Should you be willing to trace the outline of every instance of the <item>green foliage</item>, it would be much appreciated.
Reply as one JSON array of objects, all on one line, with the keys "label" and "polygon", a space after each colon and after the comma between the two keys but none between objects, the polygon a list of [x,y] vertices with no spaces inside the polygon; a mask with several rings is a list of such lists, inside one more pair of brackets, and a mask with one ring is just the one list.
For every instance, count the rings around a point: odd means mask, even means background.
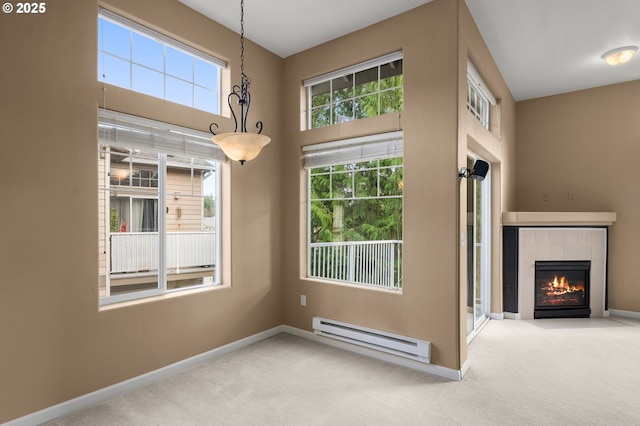
[{"label": "green foliage", "polygon": [[345,83],[342,78],[332,80],[331,85],[327,81],[312,88],[311,101],[311,128],[315,128],[379,115],[403,110],[403,74],[395,75],[378,80],[365,79],[361,84],[358,80],[357,73],[355,84]]},{"label": "green foliage", "polygon": [[117,212],[115,208],[111,208],[110,215],[110,232],[118,232],[119,228],[119,220]]},{"label": "green foliage", "polygon": [[332,242],[333,240],[332,226],[333,222],[333,207],[332,203],[320,202],[311,202],[312,232],[312,242]]},{"label": "green foliage", "polygon": [[205,196],[203,201],[204,205],[204,217],[214,217],[215,215],[215,202],[212,196]]},{"label": "green foliage", "polygon": [[403,205],[402,194],[403,169],[402,158],[389,159],[316,169],[311,171],[311,242],[394,240],[402,240],[402,209]]}]

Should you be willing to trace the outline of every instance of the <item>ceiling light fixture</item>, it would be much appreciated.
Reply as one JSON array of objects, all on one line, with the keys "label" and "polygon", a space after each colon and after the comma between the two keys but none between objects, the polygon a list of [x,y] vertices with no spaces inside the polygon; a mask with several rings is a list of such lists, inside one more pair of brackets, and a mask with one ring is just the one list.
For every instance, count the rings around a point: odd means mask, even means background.
[{"label": "ceiling light fixture", "polygon": [[602,59],[603,59],[610,65],[614,66],[623,64],[629,61],[633,57],[634,53],[638,50],[638,46],[628,46],[624,47],[618,48],[608,51],[602,55]]},{"label": "ceiling light fixture", "polygon": [[[218,134],[214,132],[213,127],[218,128],[217,123],[212,123],[209,127],[210,132],[213,134],[212,141],[222,149],[226,156],[235,161],[239,161],[241,165],[257,157],[263,147],[270,143],[271,138],[261,134],[263,126],[262,120],[256,123],[257,133],[251,133],[247,132],[246,125],[251,99],[249,91],[250,80],[244,72],[244,0],[241,0],[241,35],[240,39],[241,51],[240,59],[241,81],[241,85],[234,85],[232,91],[228,97],[228,103],[235,122],[235,128],[234,132],[230,132]],[[232,97],[237,98],[237,102],[240,106],[240,132],[238,132],[238,118],[232,106]]]}]

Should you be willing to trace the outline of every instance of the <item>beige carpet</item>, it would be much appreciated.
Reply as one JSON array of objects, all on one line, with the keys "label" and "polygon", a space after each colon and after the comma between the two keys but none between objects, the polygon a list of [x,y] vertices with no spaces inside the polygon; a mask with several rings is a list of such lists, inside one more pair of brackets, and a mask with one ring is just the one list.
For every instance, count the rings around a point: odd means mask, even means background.
[{"label": "beige carpet", "polygon": [[453,425],[640,425],[640,321],[618,318],[604,319],[550,319],[530,321],[490,321],[469,347],[470,370],[461,382],[452,382],[287,334],[281,334],[143,388],[47,423],[53,425]]}]

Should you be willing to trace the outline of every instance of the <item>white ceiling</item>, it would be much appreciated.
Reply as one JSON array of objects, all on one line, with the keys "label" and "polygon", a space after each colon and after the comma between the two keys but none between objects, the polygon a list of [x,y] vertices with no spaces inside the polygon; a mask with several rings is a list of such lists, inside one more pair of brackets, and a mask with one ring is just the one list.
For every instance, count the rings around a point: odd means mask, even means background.
[{"label": "white ceiling", "polygon": [[[600,57],[605,51],[627,45],[640,46],[640,0],[465,0],[507,84],[517,101],[621,82],[640,79],[640,52],[626,65],[615,67],[608,66]],[[245,0],[245,36],[283,58],[424,4],[431,0]],[[178,0],[236,32],[240,31],[240,0]]]},{"label": "white ceiling", "polygon": [[640,53],[625,65],[611,67],[600,57],[605,51],[628,45],[640,46],[640,0],[465,0],[496,62],[516,101],[640,79]]},{"label": "white ceiling", "polygon": [[[399,14],[431,1],[432,0],[245,0],[245,36],[258,44],[283,58]],[[182,3],[236,32],[240,33],[240,0],[178,0]]]}]

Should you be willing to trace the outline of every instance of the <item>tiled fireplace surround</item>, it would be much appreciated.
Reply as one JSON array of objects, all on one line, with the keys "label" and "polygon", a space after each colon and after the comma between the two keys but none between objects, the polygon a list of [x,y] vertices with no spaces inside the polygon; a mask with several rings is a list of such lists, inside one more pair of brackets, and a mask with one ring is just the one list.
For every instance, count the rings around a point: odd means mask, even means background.
[{"label": "tiled fireplace surround", "polygon": [[503,226],[516,226],[518,233],[518,252],[517,261],[518,313],[505,312],[505,317],[525,320],[534,319],[534,301],[535,261],[550,260],[591,260],[590,279],[590,296],[591,318],[608,317],[605,307],[608,227],[616,220],[616,214],[608,212],[505,212],[503,216]]}]

